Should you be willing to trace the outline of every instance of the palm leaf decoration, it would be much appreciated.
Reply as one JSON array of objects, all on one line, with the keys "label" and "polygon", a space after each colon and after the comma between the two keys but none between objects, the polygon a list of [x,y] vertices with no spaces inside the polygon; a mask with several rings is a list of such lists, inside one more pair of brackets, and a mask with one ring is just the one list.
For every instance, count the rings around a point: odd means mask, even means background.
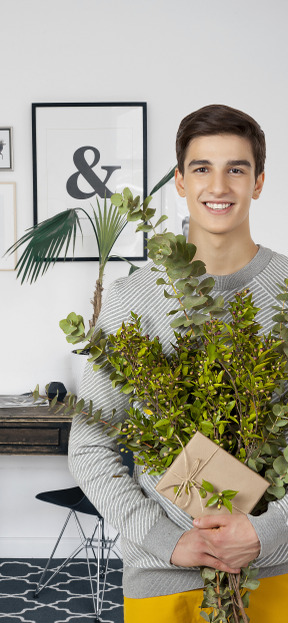
[{"label": "palm leaf decoration", "polygon": [[160,181],[155,185],[150,193],[150,195],[152,195],[156,192],[174,177],[175,173],[176,165],[171,169],[170,169],[168,173],[163,177],[162,177]]},{"label": "palm leaf decoration", "polygon": [[100,265],[105,265],[109,258],[112,249],[116,241],[123,230],[127,223],[125,216],[120,216],[118,209],[114,206],[110,205],[109,210],[107,208],[107,202],[105,198],[103,210],[102,212],[101,208],[97,197],[97,214],[93,207],[93,213],[95,224],[95,232],[99,253],[99,261]]},{"label": "palm leaf decoration", "polygon": [[17,250],[23,245],[27,244],[16,265],[17,277],[21,276],[21,284],[26,280],[32,283],[37,280],[38,277],[46,272],[51,264],[53,265],[59,257],[63,249],[65,258],[66,257],[71,240],[74,253],[77,228],[82,232],[81,223],[78,214],[78,208],[62,212],[40,223],[36,226],[29,229],[14,245],[10,247],[6,253],[12,253]]},{"label": "palm leaf decoration", "polygon": [[[45,274],[49,267],[54,265],[60,256],[65,260],[72,243],[72,254],[74,255],[77,230],[82,234],[81,221],[78,213],[83,212],[90,222],[96,239],[99,253],[99,273],[92,302],[93,306],[93,317],[89,325],[94,326],[101,308],[104,270],[112,249],[117,239],[123,230],[127,223],[126,217],[119,214],[118,208],[112,205],[108,208],[106,198],[102,209],[96,197],[97,205],[92,217],[82,208],[74,208],[61,212],[31,228],[14,244],[7,250],[6,254],[10,254],[24,246],[24,249],[16,265],[17,277],[21,277],[21,284],[25,281],[35,282],[39,276]],[[155,185],[150,194],[154,194],[174,176],[175,166]],[[130,261],[131,266],[130,273],[137,268]]]},{"label": "palm leaf decoration", "polygon": [[93,209],[95,225],[94,229],[99,251],[99,273],[92,302],[93,306],[93,315],[90,323],[90,327],[95,326],[98,317],[102,306],[102,298],[104,271],[106,264],[109,259],[111,251],[116,241],[123,230],[127,223],[126,217],[120,215],[117,207],[110,205],[109,210],[107,208],[107,202],[105,197],[103,213],[101,209],[98,198],[97,199],[97,212]]}]

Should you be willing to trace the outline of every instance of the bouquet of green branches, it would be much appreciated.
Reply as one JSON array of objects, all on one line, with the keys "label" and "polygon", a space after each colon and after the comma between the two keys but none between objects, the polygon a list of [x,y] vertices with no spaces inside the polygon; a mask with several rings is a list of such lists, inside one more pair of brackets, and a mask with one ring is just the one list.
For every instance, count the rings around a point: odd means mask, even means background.
[{"label": "bouquet of green branches", "polygon": [[[221,297],[214,299],[211,293],[214,283],[211,277],[205,277],[205,267],[202,262],[193,260],[197,248],[180,235],[175,235],[169,232],[157,233],[156,229],[163,217],[153,226],[151,220],[155,211],[149,206],[150,196],[141,205],[138,196],[134,199],[128,188],[120,195],[112,195],[112,201],[129,220],[141,220],[138,229],[152,233],[148,243],[149,256],[153,261],[153,270],[159,273],[157,283],[164,287],[164,296],[175,299],[175,307],[170,313],[173,318],[171,325],[175,330],[173,349],[169,357],[164,353],[158,337],[142,334],[140,317],[131,312],[131,322],[123,323],[116,334],[104,338],[99,330],[89,341],[90,361],[95,370],[108,365],[112,384],[129,396],[130,405],[125,422],[121,425],[113,413],[111,421],[103,423],[108,435],[116,436],[135,452],[135,461],[151,474],[162,474],[198,430],[250,468],[266,478],[270,484],[266,492],[254,510],[255,514],[264,512],[269,502],[284,497],[288,480],[288,450],[284,432],[288,424],[288,407],[286,403],[288,372],[288,278],[279,287],[278,304],[275,308],[273,331],[265,336],[257,320],[257,311],[252,296],[247,290],[238,293],[224,312],[224,303]],[[238,576],[203,567],[201,574],[205,584],[201,615],[206,621],[228,623],[246,623],[250,620],[245,611],[249,604],[249,591],[258,587],[257,571],[249,565]],[[232,510],[231,500],[236,492],[230,491],[213,494],[207,503]],[[102,422],[101,409],[95,410],[91,401],[88,411],[88,422]],[[200,492],[204,499],[213,484],[204,482]],[[74,405],[76,413],[83,409],[84,401],[80,400]]]}]

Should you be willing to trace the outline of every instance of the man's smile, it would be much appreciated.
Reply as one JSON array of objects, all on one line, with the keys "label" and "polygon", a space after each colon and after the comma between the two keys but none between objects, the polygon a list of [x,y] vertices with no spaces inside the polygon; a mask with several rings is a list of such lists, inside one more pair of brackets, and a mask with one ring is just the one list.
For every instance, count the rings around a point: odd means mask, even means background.
[{"label": "man's smile", "polygon": [[235,205],[231,202],[203,202],[205,206],[211,210],[221,212],[228,211],[229,208],[233,205]]}]

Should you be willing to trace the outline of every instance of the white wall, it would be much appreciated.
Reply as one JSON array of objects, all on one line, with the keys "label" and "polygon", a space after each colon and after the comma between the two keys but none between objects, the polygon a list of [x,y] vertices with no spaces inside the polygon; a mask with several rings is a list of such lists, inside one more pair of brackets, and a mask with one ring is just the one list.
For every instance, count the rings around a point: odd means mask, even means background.
[{"label": "white wall", "polygon": [[[245,110],[259,121],[266,133],[268,150],[266,183],[262,198],[252,207],[252,228],[255,240],[286,254],[288,221],[287,174],[287,99],[288,91],[287,68],[288,51],[287,30],[288,6],[286,0],[242,0],[241,4],[225,0],[200,2],[195,0],[121,0],[8,0],[0,0],[1,30],[0,55],[0,126],[14,126],[15,167],[13,172],[0,172],[0,181],[15,181],[17,186],[17,237],[32,225],[32,181],[31,102],[148,101],[148,185],[150,189],[175,161],[174,147],[176,130],[182,117],[198,107],[211,103],[223,103]],[[70,377],[69,348],[58,327],[58,321],[73,310],[89,318],[91,312],[89,300],[92,294],[96,267],[94,263],[80,264],[58,265],[35,285],[20,285],[13,272],[0,272],[1,302],[1,355],[0,394],[24,392],[34,388],[38,381],[42,387],[51,380],[61,380],[69,387]],[[34,472],[35,457],[21,457],[23,470],[14,473],[12,496],[25,485],[33,478],[35,491],[44,489],[43,470]],[[23,536],[33,535],[40,516],[36,506],[27,507],[20,525],[12,520],[7,533],[4,521],[2,540],[11,536],[11,531]],[[106,285],[116,276],[126,271],[125,267],[114,263],[107,268]],[[38,459],[51,476],[50,485],[54,487],[53,458]],[[65,485],[69,480],[65,457],[56,459]],[[2,457],[4,484],[6,475],[18,459]],[[41,518],[44,535],[46,528],[45,521]],[[56,481],[60,487],[60,474]]]}]

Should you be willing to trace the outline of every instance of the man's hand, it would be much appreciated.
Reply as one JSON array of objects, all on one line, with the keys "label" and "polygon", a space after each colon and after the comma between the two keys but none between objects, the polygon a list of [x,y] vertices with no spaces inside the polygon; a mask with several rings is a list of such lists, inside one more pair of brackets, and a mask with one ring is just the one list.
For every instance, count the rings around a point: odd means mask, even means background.
[{"label": "man's hand", "polygon": [[211,515],[194,520],[193,524],[194,528],[184,533],[180,538],[173,552],[171,559],[171,563],[178,566],[207,566],[231,573],[239,573],[241,567],[247,566],[250,561],[255,559],[259,554],[260,550],[260,546],[258,538],[253,526],[245,515],[240,514],[232,516],[222,515],[217,516]]}]

